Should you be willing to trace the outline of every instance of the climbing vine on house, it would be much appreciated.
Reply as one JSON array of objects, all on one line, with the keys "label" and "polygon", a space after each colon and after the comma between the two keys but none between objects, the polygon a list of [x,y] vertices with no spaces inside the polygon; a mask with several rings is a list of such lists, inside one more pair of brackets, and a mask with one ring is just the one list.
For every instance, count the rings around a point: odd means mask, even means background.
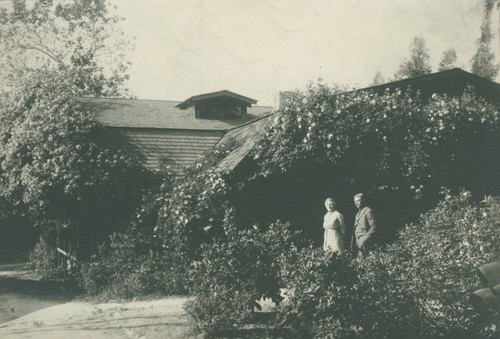
[{"label": "climbing vine on house", "polygon": [[170,176],[162,184],[161,191],[156,198],[157,221],[153,231],[155,236],[162,244],[163,248],[185,254],[189,257],[193,257],[197,249],[201,243],[211,238],[223,235],[222,222],[227,208],[230,208],[229,198],[232,186],[228,181],[228,176],[216,168],[216,164],[230,153],[237,145],[236,141],[230,140],[225,143],[219,144],[213,149],[201,156],[196,163],[186,169],[183,176],[174,181]]},{"label": "climbing vine on house", "polygon": [[[55,242],[58,232],[65,232],[67,238],[81,242],[80,252],[75,248],[71,249],[76,256],[85,258],[97,243],[105,240],[112,231],[123,229],[140,200],[143,187],[151,183],[145,170],[124,153],[112,151],[98,141],[105,131],[96,121],[92,114],[81,109],[77,100],[79,89],[75,84],[78,73],[71,70],[38,70],[25,77],[16,90],[0,95],[0,198],[9,205],[9,212],[24,217],[37,227],[38,234],[47,238],[52,258],[55,252]],[[41,257],[39,253],[32,258]]]},{"label": "climbing vine on house", "polygon": [[[260,167],[256,176],[267,176],[273,173],[289,171],[304,163],[335,168],[348,168],[345,179],[354,185],[370,192],[409,192],[417,199],[428,193],[436,194],[442,186],[472,185],[481,190],[487,190],[487,186],[498,182],[498,159],[493,155],[498,152],[500,144],[499,110],[474,94],[473,89],[469,87],[460,98],[435,94],[427,101],[409,92],[404,93],[399,90],[378,94],[367,91],[355,91],[347,92],[338,88],[331,88],[321,84],[310,85],[305,92],[292,92],[277,112],[263,139],[252,155]],[[485,184],[475,180],[479,171],[490,178]]]}]

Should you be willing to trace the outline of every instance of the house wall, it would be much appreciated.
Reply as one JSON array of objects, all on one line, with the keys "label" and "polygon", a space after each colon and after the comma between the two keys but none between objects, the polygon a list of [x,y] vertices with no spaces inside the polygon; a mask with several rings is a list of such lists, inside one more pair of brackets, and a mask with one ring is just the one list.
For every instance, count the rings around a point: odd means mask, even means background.
[{"label": "house wall", "polygon": [[136,158],[149,169],[156,170],[164,169],[167,165],[175,172],[179,172],[181,168],[192,164],[206,151],[210,149],[221,139],[225,132],[214,130],[189,130],[167,129],[137,128],[107,127],[107,132],[104,142],[112,148],[122,150]]}]

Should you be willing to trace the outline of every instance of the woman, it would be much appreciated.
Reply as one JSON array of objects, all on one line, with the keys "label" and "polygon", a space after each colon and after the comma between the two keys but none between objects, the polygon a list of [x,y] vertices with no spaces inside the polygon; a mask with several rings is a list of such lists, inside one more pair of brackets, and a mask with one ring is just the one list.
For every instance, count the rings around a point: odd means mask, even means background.
[{"label": "woman", "polygon": [[324,242],[323,249],[326,251],[336,252],[341,251],[345,248],[344,245],[344,237],[346,232],[344,220],[343,215],[336,210],[336,201],[332,198],[327,198],[325,201],[325,205],[327,212],[324,217],[324,221],[323,225],[324,231]]}]

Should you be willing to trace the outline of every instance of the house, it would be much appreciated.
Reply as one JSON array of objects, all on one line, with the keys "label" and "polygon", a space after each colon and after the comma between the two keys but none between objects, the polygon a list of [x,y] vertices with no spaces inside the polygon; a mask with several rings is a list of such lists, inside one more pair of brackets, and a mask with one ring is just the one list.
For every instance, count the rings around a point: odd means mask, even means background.
[{"label": "house", "polygon": [[468,85],[471,85],[478,96],[481,96],[496,105],[500,105],[500,84],[494,82],[465,71],[459,68],[454,68],[449,70],[428,74],[422,76],[395,81],[375,86],[364,88],[359,90],[369,90],[380,94],[387,89],[392,91],[396,89],[406,90],[419,91],[420,95],[423,100],[427,100],[433,93],[446,94],[452,96],[460,96]]},{"label": "house", "polygon": [[[500,105],[500,84],[493,82],[458,68],[447,70],[429,74],[413,78],[410,78],[355,90],[356,91],[371,91],[380,94],[387,90],[392,91],[398,90],[406,91],[419,92],[421,100],[425,102],[435,93],[444,94],[457,97],[462,95],[463,91],[470,85],[478,96],[482,97],[491,103],[498,106]],[[239,141],[240,146],[227,156],[217,167],[223,171],[231,171],[240,164],[258,141],[265,130],[267,124],[270,120],[268,117],[233,129],[223,138],[221,142],[230,137]],[[289,92],[280,92],[280,103],[286,101]]]},{"label": "house", "polygon": [[134,156],[150,170],[163,170],[167,168],[178,174],[182,168],[191,164],[206,151],[210,149],[229,131],[237,126],[247,123],[271,112],[272,107],[262,106],[255,106],[256,100],[225,90],[221,91],[193,96],[181,102],[177,101],[147,100],[136,100],[101,98],[82,98],[78,100],[83,109],[95,113],[98,121],[104,125],[107,131],[104,141],[113,148],[121,149]]},{"label": "house", "polygon": [[[219,164],[219,170],[230,171],[240,164],[256,143],[265,129],[273,108],[266,106],[255,106],[257,100],[226,90],[216,92],[196,95],[183,101],[137,100],[98,98],[80,98],[82,108],[95,113],[98,119],[107,129],[105,142],[113,147],[122,149],[135,156],[148,168],[154,170],[162,170],[168,168],[177,173],[184,167],[194,163],[196,159],[219,142],[224,142],[229,138],[236,139],[240,145]],[[387,90],[419,91],[421,99],[426,101],[434,92],[454,96],[460,96],[468,85],[472,85],[477,94],[496,105],[500,105],[500,85],[458,68],[355,90],[381,93]]]},{"label": "house", "polygon": [[[234,128],[227,132],[220,142],[230,138],[237,140],[237,147],[224,158],[217,166],[218,171],[229,173],[232,178],[244,184],[230,197],[231,203],[235,208],[238,224],[242,227],[250,227],[254,224],[267,225],[278,220],[289,222],[301,230],[304,237],[315,241],[319,245],[322,240],[321,224],[324,211],[323,202],[326,197],[334,195],[338,201],[338,207],[344,216],[347,225],[353,225],[357,211],[352,202],[352,196],[360,191],[371,192],[377,197],[371,206],[377,211],[380,224],[384,225],[378,234],[380,241],[387,241],[394,237],[397,228],[418,215],[431,200],[416,200],[407,193],[411,184],[404,188],[387,191],[376,191],[364,180],[377,174],[369,174],[372,167],[368,166],[361,170],[355,166],[356,162],[369,165],[374,163],[366,153],[359,153],[359,159],[349,159],[355,152],[347,152],[339,163],[334,165],[323,162],[315,162],[311,158],[297,161],[285,171],[276,170],[257,177],[254,172],[259,169],[252,152],[267,131],[267,127],[274,122],[274,116],[271,115]],[[387,91],[393,92],[398,89],[404,92],[419,91],[421,100],[423,104],[435,93],[448,95],[454,97],[460,97],[467,86],[471,84],[478,95],[496,105],[500,104],[500,85],[459,69],[450,70],[361,89],[354,91],[354,96],[361,91],[368,91],[381,94]],[[478,143],[479,138],[469,138],[465,135],[463,140],[471,144],[470,152],[464,153],[471,166],[452,167],[443,171],[449,180],[443,183],[441,175],[434,175],[424,182],[426,193],[442,186],[462,184],[481,196],[499,188],[498,163],[498,143],[490,142]],[[355,145],[351,150],[366,152],[370,147]],[[470,173],[478,174],[469,181],[463,178]],[[284,105],[294,95],[287,98],[285,92]],[[296,138],[296,142],[302,142],[302,138]],[[484,166],[485,158],[489,162]]]}]

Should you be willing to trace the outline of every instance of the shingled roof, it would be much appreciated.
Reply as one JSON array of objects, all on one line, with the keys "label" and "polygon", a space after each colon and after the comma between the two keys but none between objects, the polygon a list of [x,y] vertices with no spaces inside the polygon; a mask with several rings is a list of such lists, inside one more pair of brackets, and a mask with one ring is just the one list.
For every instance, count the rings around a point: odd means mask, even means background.
[{"label": "shingled roof", "polygon": [[[97,120],[105,126],[114,127],[143,128],[174,129],[201,130],[227,130],[243,123],[243,121],[238,119],[225,120],[207,119],[198,119],[190,115],[184,110],[177,108],[181,101],[143,100],[115,99],[104,98],[80,98],[79,101],[83,110],[87,110],[96,114]],[[248,107],[247,116],[247,121],[255,119],[264,115],[272,110],[272,107],[264,106]]]},{"label": "shingled roof", "polygon": [[243,104],[249,108],[252,104],[257,104],[257,100],[247,97],[238,94],[227,90],[220,91],[193,96],[175,106],[182,109],[185,109],[190,106],[198,102],[214,100],[215,99],[227,99]]},{"label": "shingled roof", "polygon": [[448,94],[454,96],[460,96],[468,85],[472,85],[476,93],[494,103],[500,104],[500,84],[478,76],[474,74],[465,71],[459,68],[452,69],[411,78],[395,81],[375,86],[367,87],[359,90],[368,90],[380,93],[388,89],[393,90],[398,89],[405,90],[410,89],[419,91],[423,99],[427,99],[434,93]]},{"label": "shingled roof", "polygon": [[218,144],[225,143],[231,139],[236,141],[240,145],[227,156],[217,165],[217,169],[223,172],[229,172],[233,170],[247,155],[250,152],[260,139],[265,131],[271,115],[270,113],[269,115],[246,124],[232,129],[227,132],[221,140],[219,140]]}]

